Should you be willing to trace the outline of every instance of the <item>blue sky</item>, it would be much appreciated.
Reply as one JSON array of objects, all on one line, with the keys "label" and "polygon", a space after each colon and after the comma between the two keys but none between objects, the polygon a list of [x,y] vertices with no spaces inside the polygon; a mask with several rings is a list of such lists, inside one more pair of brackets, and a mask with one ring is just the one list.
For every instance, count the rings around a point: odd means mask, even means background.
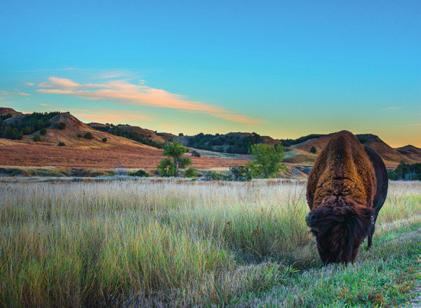
[{"label": "blue sky", "polygon": [[28,112],[57,110],[70,111],[85,121],[96,121],[134,124],[157,130],[186,133],[240,131],[253,131],[281,138],[296,137],[310,133],[325,133],[345,129],[358,133],[369,132],[378,134],[387,142],[396,146],[412,143],[421,147],[421,1],[158,1],[17,1],[3,0],[0,5],[0,104]]}]

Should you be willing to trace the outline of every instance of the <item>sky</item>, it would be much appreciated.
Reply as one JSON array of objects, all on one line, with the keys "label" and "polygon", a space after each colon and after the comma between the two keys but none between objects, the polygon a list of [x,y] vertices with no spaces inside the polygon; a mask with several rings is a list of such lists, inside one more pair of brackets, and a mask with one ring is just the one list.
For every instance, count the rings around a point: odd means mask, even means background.
[{"label": "sky", "polygon": [[421,2],[417,0],[327,1],[181,1],[86,1],[1,0],[0,5],[0,105],[26,112],[43,111],[69,111],[85,122],[127,123],[155,130],[186,134],[248,131],[280,138],[294,138],[313,133],[328,133],[345,129],[358,133],[374,133],[393,146],[412,144],[421,147]]}]

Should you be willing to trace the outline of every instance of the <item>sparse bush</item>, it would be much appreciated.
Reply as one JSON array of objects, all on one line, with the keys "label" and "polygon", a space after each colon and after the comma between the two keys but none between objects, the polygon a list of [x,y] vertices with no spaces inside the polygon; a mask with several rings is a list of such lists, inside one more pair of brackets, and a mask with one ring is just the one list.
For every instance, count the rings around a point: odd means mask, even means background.
[{"label": "sparse bush", "polygon": [[[163,144],[154,140],[154,136],[152,134],[144,135],[134,130],[127,129],[127,125],[114,125],[109,123],[105,123],[107,124],[101,126],[91,125],[91,127],[97,130],[109,133],[117,136],[121,136],[138,142],[158,148],[162,148]],[[155,130],[155,134],[160,135]]]},{"label": "sparse bush", "polygon": [[14,140],[18,140],[22,139],[23,135],[23,133],[18,129],[14,127],[8,126],[4,126],[3,128],[2,126],[0,137],[1,137]]},{"label": "sparse bush", "polygon": [[176,175],[175,168],[175,167],[171,159],[167,158],[162,160],[161,160],[158,167],[158,173],[160,176],[169,177],[174,176]]},{"label": "sparse bush", "polygon": [[41,140],[41,139],[40,135],[37,134],[33,136],[32,139],[34,142],[40,142]]},{"label": "sparse bush", "polygon": [[58,146],[65,146],[65,143],[60,141],[58,144]]},{"label": "sparse bush", "polygon": [[90,132],[86,132],[83,136],[85,139],[92,140],[94,137],[92,133]]},{"label": "sparse bush", "polygon": [[252,172],[248,166],[237,166],[239,167],[234,167],[230,168],[230,171],[232,180],[237,181],[250,181],[252,178]]},{"label": "sparse bush", "polygon": [[227,180],[230,178],[225,175],[224,174],[213,171],[207,171],[203,173],[203,179],[207,181],[212,181]]},{"label": "sparse bush", "polygon": [[63,122],[59,122],[56,124],[56,128],[60,130],[64,130],[66,128],[66,124]]},{"label": "sparse bush", "polygon": [[128,176],[129,175],[130,176],[145,177],[149,177],[149,173],[144,170],[140,169],[138,170],[133,172],[129,172]]},{"label": "sparse bush", "polygon": [[103,139],[102,137],[102,142],[105,143],[109,140],[105,137]]},{"label": "sparse bush", "polygon": [[40,135],[45,136],[47,134],[47,130],[44,128],[43,127],[40,131]]},{"label": "sparse bush", "polygon": [[396,167],[396,169],[392,171],[387,172],[390,179],[395,180],[421,180],[421,163],[411,164],[409,164],[402,162]]},{"label": "sparse bush", "polygon": [[192,178],[197,177],[199,173],[198,174],[198,170],[192,167],[191,167],[187,169],[186,168],[184,175],[186,176],[184,177]]},{"label": "sparse bush", "polygon": [[192,158],[193,157],[201,157],[201,155],[198,151],[195,150],[191,151]]}]

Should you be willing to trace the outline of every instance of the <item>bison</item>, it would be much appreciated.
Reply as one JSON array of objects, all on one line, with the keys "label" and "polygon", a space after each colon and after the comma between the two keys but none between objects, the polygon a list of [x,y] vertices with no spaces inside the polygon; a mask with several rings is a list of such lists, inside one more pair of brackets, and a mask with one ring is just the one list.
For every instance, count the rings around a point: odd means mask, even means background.
[{"label": "bison", "polygon": [[310,210],[306,218],[306,222],[316,239],[318,252],[323,263],[345,263],[354,262],[360,245],[368,235],[368,250],[371,246],[377,217],[387,195],[388,181],[386,168],[380,156],[371,148],[363,146],[353,134],[347,131],[342,131],[333,134],[325,148],[319,155],[309,176],[307,187],[307,200]]}]

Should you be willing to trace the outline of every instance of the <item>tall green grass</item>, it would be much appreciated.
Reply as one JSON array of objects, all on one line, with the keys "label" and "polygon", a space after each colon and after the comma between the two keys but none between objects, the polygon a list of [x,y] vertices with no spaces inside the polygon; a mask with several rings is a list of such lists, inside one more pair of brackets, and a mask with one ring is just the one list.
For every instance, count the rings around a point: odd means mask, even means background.
[{"label": "tall green grass", "polygon": [[[208,183],[140,180],[134,181],[55,183],[0,183],[0,306],[91,306],[129,304],[161,304],[169,303],[181,305],[214,303],[223,304],[247,292],[264,291],[287,280],[298,269],[319,265],[318,257],[304,220],[307,210],[304,184],[296,182],[256,181],[249,183]],[[393,183],[386,203],[379,218],[378,235],[421,220],[421,183]]]}]

